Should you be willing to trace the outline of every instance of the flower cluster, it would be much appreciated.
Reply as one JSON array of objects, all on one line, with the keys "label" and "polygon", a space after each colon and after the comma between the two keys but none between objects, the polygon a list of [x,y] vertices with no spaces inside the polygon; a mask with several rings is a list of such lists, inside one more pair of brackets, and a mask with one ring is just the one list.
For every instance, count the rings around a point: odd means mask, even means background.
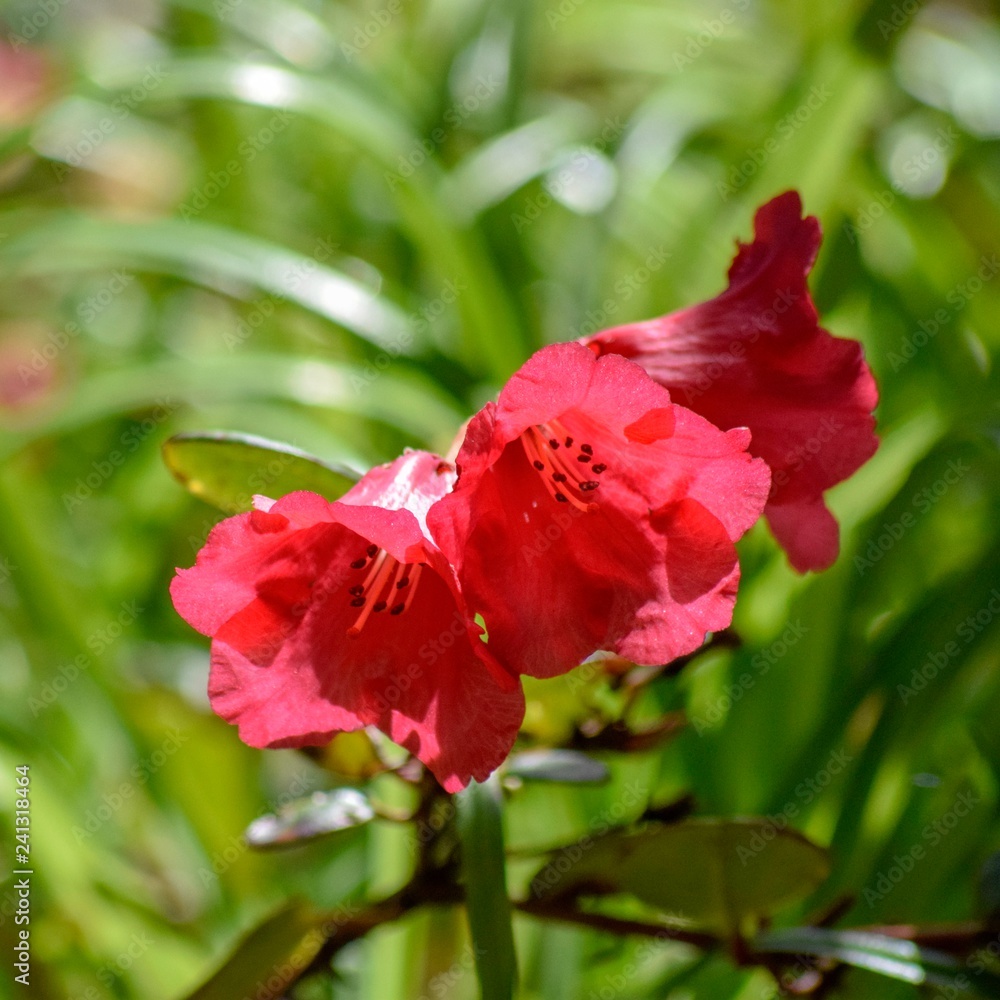
[{"label": "flower cluster", "polygon": [[371,471],[336,503],[306,492],[255,500],[255,510],[227,519],[212,531],[193,568],[179,570],[170,590],[177,610],[193,627],[213,638],[209,692],[213,707],[253,747],[322,745],[337,733],[374,725],[425,763],[449,792],[490,774],[513,746],[525,710],[519,675],[549,677],[566,672],[595,651],[610,650],[638,664],[661,664],[690,652],[731,620],[740,571],[734,544],[763,513],[797,570],[823,568],[837,556],[837,527],[821,496],[873,454],[875,386],[857,343],[833,337],[820,327],[805,282],[821,238],[815,218],[802,218],[798,195],[791,191],[758,210],[753,243],[740,246],[725,293],[706,303],[654,320],[598,333],[581,343],[554,344],[537,352],[466,426],[455,463],[415,450]]}]

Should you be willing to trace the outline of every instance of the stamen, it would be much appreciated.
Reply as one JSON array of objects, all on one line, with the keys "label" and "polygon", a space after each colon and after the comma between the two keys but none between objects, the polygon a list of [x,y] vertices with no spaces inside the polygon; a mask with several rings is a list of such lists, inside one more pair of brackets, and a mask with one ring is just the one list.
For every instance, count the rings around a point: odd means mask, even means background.
[{"label": "stamen", "polygon": [[583,463],[589,463],[591,460],[591,456],[587,454],[579,454],[577,457],[577,461]]},{"label": "stamen", "polygon": [[[363,590],[367,591],[375,578],[379,573],[386,560],[389,559],[388,554],[384,549],[380,551],[376,546],[375,550],[379,555],[375,558],[369,571],[362,585]],[[394,565],[396,560],[390,560]]]},{"label": "stamen", "polygon": [[403,610],[404,612],[409,609],[413,602],[417,591],[417,587],[424,567],[424,563],[419,563],[412,569],[412,577],[405,578],[410,581],[405,600]]},{"label": "stamen", "polygon": [[374,557],[379,550],[378,546],[374,544],[370,544],[367,548],[367,553],[368,557]]},{"label": "stamen", "polygon": [[350,563],[350,567],[353,569],[360,569],[364,567],[367,562],[367,558],[361,558]]},{"label": "stamen", "polygon": [[604,472],[608,466],[602,463],[592,466],[592,471],[596,474],[600,474]]},{"label": "stamen", "polygon": [[[378,595],[382,590],[388,578],[398,563],[384,550],[380,551],[376,545],[376,550],[379,554],[375,559],[363,586],[370,595]],[[375,606],[368,602],[366,597],[358,597],[351,601],[351,606],[357,607],[364,606],[356,621],[347,630],[347,635],[353,637],[359,635],[373,610]]]},{"label": "stamen", "polygon": [[568,448],[572,447],[573,442],[573,438],[568,436],[565,439],[565,446]]},{"label": "stamen", "polygon": [[560,445],[557,439],[551,438],[548,443],[550,447],[554,450],[559,449]]},{"label": "stamen", "polygon": [[[541,445],[545,439],[541,435],[546,432],[546,428],[528,428],[521,436],[520,440],[527,456],[533,467],[540,472],[544,472],[547,467],[541,456]],[[557,483],[568,483],[575,486],[579,481],[579,477],[561,452],[550,451],[547,456],[552,466],[552,479]],[[570,493],[558,491],[548,477],[543,474],[542,483],[553,499],[560,503],[570,503],[583,513],[596,509],[596,505],[583,503]],[[567,442],[571,443],[572,439],[567,437]]]},{"label": "stamen", "polygon": [[592,446],[586,443],[584,443],[579,446],[582,453],[593,456],[593,450]]},{"label": "stamen", "polygon": [[352,586],[348,592],[353,595],[350,606],[364,608],[353,625],[347,629],[348,636],[355,637],[361,633],[370,615],[388,609],[390,595],[405,590],[404,600],[393,605],[389,614],[399,615],[405,612],[414,600],[423,565],[400,563],[386,552],[375,547],[376,556],[363,585]]}]

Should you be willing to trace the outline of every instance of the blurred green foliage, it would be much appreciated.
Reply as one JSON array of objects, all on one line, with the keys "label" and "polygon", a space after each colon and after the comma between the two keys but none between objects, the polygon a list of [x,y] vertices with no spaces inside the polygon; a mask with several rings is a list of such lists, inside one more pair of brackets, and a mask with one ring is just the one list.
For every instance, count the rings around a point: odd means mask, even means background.
[{"label": "blurred green foliage", "polygon": [[[245,826],[283,803],[344,781],[301,753],[251,751],[206,706],[207,645],[174,614],[166,592],[174,566],[190,564],[219,512],[184,493],[161,464],[160,444],[178,431],[227,430],[282,440],[328,461],[365,469],[410,445],[446,449],[457,427],[537,347],[713,296],[758,204],[793,186],[827,233],[812,284],[826,327],[863,342],[881,387],[879,454],[830,498],[842,526],[842,558],[824,575],[796,577],[761,525],[741,545],[744,575],[734,628],[743,644],[713,646],[679,674],[650,681],[628,711],[640,723],[686,708],[691,724],[677,740],[641,753],[603,753],[612,780],[598,788],[525,783],[509,790],[504,817],[515,893],[532,874],[522,859],[691,794],[699,814],[768,817],[832,848],[833,872],[809,902],[781,914],[792,925],[839,903],[837,927],[972,921],[996,912],[996,885],[977,896],[980,870],[1000,844],[1000,420],[996,363],[1000,337],[1000,23],[993,5],[926,0],[810,4],[802,0],[351,0],[146,0],[136,3],[6,0],[0,6],[0,750],[4,869],[13,868],[14,766],[31,765],[33,995],[84,1000],[180,998],[201,984],[242,936],[294,897],[328,912],[392,893],[408,879],[422,828],[381,820],[281,853],[246,850]],[[775,978],[717,953],[519,916],[514,920],[523,998],[634,997],[774,997]],[[294,996],[374,999],[477,995],[462,910],[446,907],[412,911],[338,953],[336,986],[313,979]],[[559,742],[581,717],[621,712],[619,691],[585,673],[531,686],[526,741]],[[830,996],[866,998],[955,995],[852,970],[826,983]],[[0,888],[0,946],[12,954],[16,897],[10,875]],[[373,778],[373,796],[389,810],[413,807],[394,777]],[[310,923],[296,908],[272,920],[295,947]],[[247,477],[246,493],[267,492],[281,474],[264,462]]]}]

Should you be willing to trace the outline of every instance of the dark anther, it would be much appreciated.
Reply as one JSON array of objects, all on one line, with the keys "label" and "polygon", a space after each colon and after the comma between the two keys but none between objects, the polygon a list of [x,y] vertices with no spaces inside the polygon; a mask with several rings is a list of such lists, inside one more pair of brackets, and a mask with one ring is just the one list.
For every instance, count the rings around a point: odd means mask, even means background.
[{"label": "dark anther", "polygon": [[580,445],[580,450],[584,453],[588,455],[593,455],[593,449],[591,445],[584,443]]},{"label": "dark anther", "polygon": [[540,471],[544,470],[545,466],[543,462],[539,460],[533,460],[533,464],[536,469]]},{"label": "dark anther", "polygon": [[596,481],[585,481],[580,484],[579,489],[582,491],[590,491],[594,490],[598,488],[600,484]]},{"label": "dark anther", "polygon": [[554,438],[549,440],[548,445],[554,450],[559,448],[559,443],[557,439]]},{"label": "dark anther", "polygon": [[596,474],[600,474],[604,472],[607,468],[606,464],[597,464],[592,467],[593,472]]},{"label": "dark anther", "polygon": [[391,608],[390,614],[394,615],[398,615],[402,613],[404,609],[405,605],[402,603],[400,603]]},{"label": "dark anther", "polygon": [[358,596],[362,595],[364,591],[364,587],[360,585],[356,585],[349,588],[349,593],[354,596]]},{"label": "dark anther", "polygon": [[387,606],[387,602],[383,601],[378,601],[373,607],[373,612],[380,612],[384,610]]},{"label": "dark anther", "polygon": [[366,564],[367,560],[365,558],[361,558],[350,563],[350,567],[353,569],[359,569],[363,568]]},{"label": "dark anther", "polygon": [[350,602],[350,606],[355,607],[360,607],[364,606],[365,602],[365,597],[355,597]]},{"label": "dark anther", "polygon": [[405,576],[396,583],[397,589],[401,589],[407,586],[410,581],[408,576]]},{"label": "dark anther", "polygon": [[556,492],[555,495],[555,499],[560,502],[568,502],[567,497],[561,493]]},{"label": "dark anther", "polygon": [[577,460],[582,463],[587,463],[591,461],[591,456],[587,454],[580,454],[577,456]]},{"label": "dark anther", "polygon": [[555,482],[562,483],[567,481],[567,477],[566,474],[559,472],[555,472],[552,477]]},{"label": "dark anther", "polygon": [[567,448],[572,447],[573,442],[573,438],[571,437],[566,437],[565,440],[565,445]]},{"label": "dark anther", "polygon": [[373,557],[377,554],[378,550],[378,546],[372,544],[367,547],[366,553],[369,557]]}]

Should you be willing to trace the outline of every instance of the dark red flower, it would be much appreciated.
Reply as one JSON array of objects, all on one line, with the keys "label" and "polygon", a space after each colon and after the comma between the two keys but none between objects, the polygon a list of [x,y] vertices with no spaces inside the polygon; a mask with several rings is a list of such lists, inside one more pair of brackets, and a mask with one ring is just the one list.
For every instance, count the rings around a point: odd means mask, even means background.
[{"label": "dark red flower", "polygon": [[433,535],[458,571],[469,606],[485,617],[490,651],[511,670],[548,677],[570,669],[595,650],[612,650],[641,664],[663,663],[698,647],[707,632],[729,625],[740,572],[733,542],[758,518],[766,500],[769,478],[765,464],[747,455],[747,430],[720,431],[698,415],[672,404],[668,393],[633,363],[614,355],[599,359],[580,344],[558,344],[542,349],[510,379],[495,404],[490,403],[470,421],[457,460],[460,475],[454,491],[435,504],[427,518]]},{"label": "dark red flower", "polygon": [[254,747],[290,747],[325,744],[336,733],[374,725],[422,760],[449,792],[459,790],[472,778],[484,779],[506,756],[516,736],[525,706],[517,679],[502,669],[488,650],[459,590],[454,571],[426,534],[425,517],[428,507],[453,485],[454,468],[435,455],[412,451],[391,464],[374,469],[336,504],[308,491],[293,493],[275,501],[257,497],[258,509],[225,520],[213,529],[193,568],[178,570],[170,591],[177,611],[198,631],[213,637],[209,693],[214,711],[239,726],[241,740]]},{"label": "dark red flower", "polygon": [[754,219],[755,238],[752,244],[741,244],[729,272],[729,287],[714,299],[656,319],[599,332],[583,341],[599,354],[619,354],[639,362],[655,380],[672,391],[677,402],[696,411],[721,428],[748,426],[752,434],[750,452],[765,459],[772,471],[772,490],[765,513],[776,537],[799,572],[827,568],[836,558],[839,548],[838,525],[822,499],[825,490],[848,477],[876,451],[873,412],[878,397],[874,379],[857,341],[834,337],[820,326],[806,283],[822,238],[815,217],[803,218],[799,194],[790,190],[760,208]]}]

